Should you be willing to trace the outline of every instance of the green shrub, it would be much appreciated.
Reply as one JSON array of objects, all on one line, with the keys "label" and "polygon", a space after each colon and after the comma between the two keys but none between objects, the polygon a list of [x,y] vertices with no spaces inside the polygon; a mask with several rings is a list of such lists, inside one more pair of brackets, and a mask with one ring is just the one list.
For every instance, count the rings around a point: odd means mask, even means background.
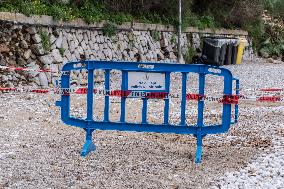
[{"label": "green shrub", "polygon": [[50,8],[49,12],[52,17],[56,20],[60,20],[67,21],[73,20],[75,18],[72,13],[72,9],[66,6],[58,4],[53,4]]},{"label": "green shrub", "polygon": [[126,22],[131,22],[133,19],[131,15],[127,13],[114,13],[116,14],[112,14],[110,15],[108,20],[111,22],[115,23],[116,24],[120,25]]},{"label": "green shrub", "polygon": [[154,39],[154,41],[158,42],[156,41],[160,41],[161,37],[161,33],[160,32],[155,30],[151,30],[150,32],[150,36]]},{"label": "green shrub", "polygon": [[265,7],[269,12],[272,15],[276,17],[282,17],[283,20],[284,16],[284,1],[282,0],[263,0],[263,3]]},{"label": "green shrub", "polygon": [[[78,18],[84,19],[86,23],[90,24],[96,22],[107,21],[103,29],[103,34],[112,37],[116,32],[116,26],[113,24],[121,24],[127,22],[160,23],[177,27],[179,25],[178,18],[178,1],[168,0],[147,0],[139,1],[119,0],[115,1],[111,0],[70,0],[70,4],[64,4],[57,0],[0,0],[0,11],[20,12],[26,15],[47,15],[51,16],[56,20],[68,21]],[[283,34],[279,29],[266,26],[260,21],[263,13],[264,9],[268,9],[269,14],[281,21],[284,17],[284,0],[216,0],[212,1],[204,0],[183,0],[182,11],[183,20],[182,21],[182,30],[189,26],[197,27],[200,29],[211,28],[215,29],[221,27],[233,29],[237,28],[247,30],[253,39],[253,49],[258,50],[263,49],[269,52],[270,55],[283,54]],[[156,31],[151,31],[151,35],[155,41],[159,41],[161,37],[160,33]],[[44,45],[48,50],[48,41]],[[172,39],[170,43],[175,43]],[[265,42],[269,39],[269,43]]]},{"label": "green shrub", "polygon": [[132,31],[128,33],[127,36],[129,41],[128,44],[130,49],[132,49],[134,46],[135,36],[133,32]]},{"label": "green shrub", "polygon": [[47,53],[51,51],[51,46],[48,33],[45,31],[40,30],[39,34],[40,34],[41,41],[43,48],[46,54]]},{"label": "green shrub", "polygon": [[260,20],[259,20],[254,23],[247,24],[245,27],[246,30],[248,31],[249,35],[252,39],[253,44],[253,48],[256,52],[257,51],[261,48],[262,43],[265,39],[265,28],[264,23]]},{"label": "green shrub", "polygon": [[117,26],[115,24],[108,22],[106,23],[105,23],[102,29],[103,33],[103,35],[110,37],[114,36],[117,32]]},{"label": "green shrub", "polygon": [[85,1],[82,7],[79,8],[80,16],[81,17],[89,24],[96,22],[98,22],[104,19],[104,17],[105,7],[99,4],[95,4],[88,1]]},{"label": "green shrub", "polygon": [[177,39],[175,35],[173,34],[171,37],[170,41],[172,45],[176,45],[177,41]]},{"label": "green shrub", "polygon": [[59,53],[60,51],[61,56],[64,56],[65,49],[63,48],[59,48]]},{"label": "green shrub", "polygon": [[267,53],[270,56],[280,56],[284,51],[284,33],[283,29],[277,26],[273,26],[268,24],[264,24],[263,22],[258,22],[260,23],[256,23],[253,25],[248,26],[247,29],[249,32],[249,34],[252,38],[253,44],[253,48],[254,48],[256,52],[261,52],[263,55],[263,52]]},{"label": "green shrub", "polygon": [[184,55],[184,60],[186,64],[191,64],[192,63],[192,59],[197,53],[195,49],[196,48],[190,47],[188,47],[188,49],[186,53]]}]

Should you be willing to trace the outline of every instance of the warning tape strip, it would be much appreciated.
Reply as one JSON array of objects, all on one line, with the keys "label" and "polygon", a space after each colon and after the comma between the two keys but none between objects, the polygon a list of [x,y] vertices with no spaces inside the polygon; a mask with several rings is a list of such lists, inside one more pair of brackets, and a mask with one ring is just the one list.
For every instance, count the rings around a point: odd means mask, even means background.
[{"label": "warning tape strip", "polygon": [[[51,70],[52,69],[34,69],[19,67],[5,66],[1,66],[0,64],[0,69],[6,70],[23,71],[28,71],[41,72],[58,73],[62,73],[63,75],[68,74],[70,74],[70,71],[60,71],[56,72]],[[284,91],[284,88],[254,88],[246,89],[240,88],[239,91],[253,91],[270,92],[279,92]]]},{"label": "warning tape strip", "polygon": [[243,91],[254,91],[269,92],[280,92],[284,91],[284,88],[257,88],[245,89],[241,88],[238,90]]},{"label": "warning tape strip", "polygon": [[0,88],[0,92],[6,93],[10,92],[25,93],[48,93],[54,90],[46,89],[27,89],[11,88]]},{"label": "warning tape strip", "polygon": [[[226,95],[212,96],[202,95],[194,93],[187,93],[185,97],[187,101],[188,100],[205,101],[213,101],[225,104],[238,104],[240,100],[254,101],[261,102],[284,102],[284,98],[281,96],[256,96],[234,95]],[[181,94],[177,93],[155,92],[136,91],[124,90],[114,90],[94,89],[94,94],[106,96],[116,97],[135,98],[159,99],[174,99],[181,98]],[[88,88],[65,88],[43,89],[29,89],[7,88],[0,88],[0,92],[6,93],[10,92],[23,93],[37,93],[44,94],[52,92],[53,94],[57,94],[65,96],[68,96],[72,94],[88,94]]]},{"label": "warning tape strip", "polygon": [[34,69],[19,67],[4,66],[0,66],[0,69],[7,70],[22,71],[29,71],[40,72],[44,72],[59,73],[54,71],[53,71],[49,69]]}]

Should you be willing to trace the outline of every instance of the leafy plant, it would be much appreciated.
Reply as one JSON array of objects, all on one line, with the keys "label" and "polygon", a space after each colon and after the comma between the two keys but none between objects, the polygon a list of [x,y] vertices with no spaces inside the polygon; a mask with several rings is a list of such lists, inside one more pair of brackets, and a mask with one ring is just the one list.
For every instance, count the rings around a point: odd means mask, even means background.
[{"label": "leafy plant", "polygon": [[76,16],[75,16],[73,11],[72,8],[69,7],[61,4],[54,4],[50,7],[49,11],[50,15],[56,20],[60,20],[67,21],[73,20]]},{"label": "leafy plant", "polygon": [[276,17],[282,17],[283,19],[284,15],[284,1],[282,0],[263,0],[263,3],[265,7],[269,12],[272,15]]},{"label": "leafy plant", "polygon": [[195,49],[196,48],[190,47],[188,47],[187,51],[184,55],[184,60],[186,64],[188,64],[192,63],[192,59],[197,53]]},{"label": "leafy plant", "polygon": [[129,43],[129,47],[130,49],[134,47],[135,36],[133,32],[129,32],[127,35],[129,41],[128,45]]},{"label": "leafy plant", "polygon": [[209,15],[203,15],[201,16],[191,12],[187,12],[184,16],[184,18],[182,24],[182,28],[183,30],[188,27],[190,26],[200,28],[198,29],[202,29],[209,28],[214,29],[219,27],[219,23],[215,20],[213,16]]},{"label": "leafy plant", "polygon": [[48,33],[45,31],[40,30],[39,32],[43,48],[46,54],[47,53],[51,51],[51,46]]},{"label": "leafy plant", "polygon": [[63,48],[59,48],[59,53],[60,51],[61,56],[64,56],[65,49]]},{"label": "leafy plant", "polygon": [[[96,22],[107,21],[103,29],[104,35],[111,36],[116,33],[116,28],[115,24],[121,24],[125,22],[137,22],[161,24],[179,26],[178,17],[177,1],[169,0],[146,0],[140,1],[118,0],[114,2],[113,0],[70,0],[70,3],[59,3],[62,1],[52,0],[0,0],[0,11],[18,12],[27,15],[47,15],[51,16],[56,20],[68,21],[78,18],[84,19],[86,23],[90,24]],[[276,28],[268,28],[261,20],[263,11],[268,9],[268,13],[278,20],[279,23],[283,22],[284,14],[284,0],[217,0],[211,1],[201,0],[183,0],[182,15],[182,29],[192,26],[201,29],[210,28],[214,29],[220,27],[233,29],[237,28],[247,30],[252,38],[253,48],[258,51],[263,49],[271,55],[283,53],[283,34]],[[151,35],[155,41],[159,41],[161,38],[159,31],[151,31]],[[49,45],[46,41],[44,45],[47,50]],[[176,43],[174,39],[171,39],[171,43]],[[269,38],[269,43],[264,42]]]},{"label": "leafy plant", "polygon": [[150,36],[155,40],[153,41],[160,41],[161,37],[161,33],[160,32],[155,30],[151,30],[150,32]]},{"label": "leafy plant", "polygon": [[260,20],[255,21],[257,22],[251,23],[246,25],[245,28],[248,32],[250,36],[252,39],[253,44],[252,45],[254,50],[257,51],[261,48],[262,43],[265,39],[265,28],[264,23]]},{"label": "leafy plant", "polygon": [[103,33],[103,35],[110,37],[111,37],[117,33],[117,26],[115,24],[108,22],[106,23],[105,23],[102,29]]},{"label": "leafy plant", "polygon": [[253,45],[254,49],[262,55],[269,56],[280,56],[284,54],[284,32],[282,28],[276,25],[265,24],[263,23],[259,25],[254,26],[256,27],[248,28],[248,30],[250,34],[253,38]]},{"label": "leafy plant", "polygon": [[104,8],[103,6],[95,5],[86,1],[82,7],[79,10],[80,14],[79,12],[80,17],[81,17],[89,24],[96,22],[98,22],[104,19]]},{"label": "leafy plant", "polygon": [[176,36],[173,34],[171,37],[170,41],[172,45],[176,45],[177,41]]},{"label": "leafy plant", "polygon": [[111,14],[113,15],[109,16],[109,20],[108,18],[109,21],[114,23],[120,25],[126,22],[131,22],[133,19],[132,15],[131,15],[127,13],[117,13],[115,14]]}]

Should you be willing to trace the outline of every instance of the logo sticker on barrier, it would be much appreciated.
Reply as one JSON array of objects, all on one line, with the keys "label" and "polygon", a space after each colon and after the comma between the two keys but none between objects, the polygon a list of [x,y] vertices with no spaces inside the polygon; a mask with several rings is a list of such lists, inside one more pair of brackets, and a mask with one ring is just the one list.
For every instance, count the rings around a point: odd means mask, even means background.
[{"label": "logo sticker on barrier", "polygon": [[[70,89],[70,74],[65,74],[75,70],[87,69],[88,73],[88,85],[85,92],[87,94],[86,105],[87,103],[86,111],[87,115],[86,119],[79,118],[75,118],[70,115],[70,95],[67,93],[61,93],[61,100],[55,103],[61,108],[61,119],[65,124],[82,128],[86,131],[86,141],[80,155],[85,156],[90,152],[95,150],[95,146],[92,140],[92,133],[96,130],[113,130],[124,131],[147,132],[169,133],[182,134],[193,134],[197,140],[196,154],[195,162],[200,164],[202,155],[202,139],[207,135],[227,132],[231,124],[238,122],[238,108],[239,80],[234,78],[228,69],[205,65],[196,65],[153,63],[122,62],[102,61],[85,61],[83,62],[73,62],[65,64],[62,69],[61,84],[61,88]],[[223,104],[222,109],[222,124],[204,125],[204,118],[205,75],[213,75],[223,77],[223,99],[219,102]],[[170,87],[172,83],[170,73],[177,73],[181,74],[181,92],[177,95],[181,97],[180,106],[180,123],[177,125],[172,125],[169,121],[170,100],[169,96],[170,92]],[[94,111],[94,93],[98,92],[94,87],[94,76],[95,70],[104,70],[104,92],[105,90],[104,103],[103,120],[99,121],[93,119]],[[138,98],[142,99],[141,123],[126,122],[126,98]],[[147,118],[149,113],[148,108],[148,100],[154,98],[164,100],[163,117],[163,122],[159,124],[149,123]],[[198,101],[197,106],[197,124],[187,124],[186,117],[187,102],[194,99]],[[117,121],[110,121],[110,96],[117,96],[121,98],[120,105],[120,119]],[[194,94],[194,97],[186,94],[188,77],[191,73],[198,74],[198,94]],[[110,91],[111,82],[110,77],[110,70],[120,70],[122,74],[122,80],[120,90]],[[232,106],[234,106],[234,121],[231,123],[232,111]],[[236,94],[233,94],[233,84],[234,80],[236,85]]]},{"label": "logo sticker on barrier", "polygon": [[165,91],[165,74],[161,73],[142,72],[128,72],[128,90],[141,90],[160,91]]}]

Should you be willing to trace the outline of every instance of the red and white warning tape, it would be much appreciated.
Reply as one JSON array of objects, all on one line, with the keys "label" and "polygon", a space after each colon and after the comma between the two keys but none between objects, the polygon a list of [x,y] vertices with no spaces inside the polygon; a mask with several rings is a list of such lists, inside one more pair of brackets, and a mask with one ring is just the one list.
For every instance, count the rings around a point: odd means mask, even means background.
[{"label": "red and white warning tape", "polygon": [[[67,73],[71,73],[68,71],[61,71],[57,72],[53,71],[50,69],[35,69],[19,67],[8,66],[4,66],[0,65],[0,69],[5,70],[23,71],[27,71],[40,72],[46,72],[55,73],[59,73],[59,72],[63,74]],[[284,88],[250,88],[248,89],[240,88],[240,91],[253,91],[270,92],[279,92],[284,91]]]},{"label": "red and white warning tape", "polygon": [[[260,96],[262,95],[254,96],[250,96],[238,95],[240,96],[233,95],[227,96],[229,95],[217,96],[202,96],[198,94],[188,93],[190,94],[186,94],[186,100],[200,100],[215,101],[232,104],[237,104],[239,100],[245,100],[263,102],[283,102],[284,100],[280,95],[268,96]],[[164,99],[175,98],[181,98],[180,94],[176,93],[177,94],[171,93],[150,92],[136,91],[127,91],[117,90],[111,91],[99,90],[95,89],[94,92],[96,94],[102,94],[105,96],[112,96],[132,98]],[[67,95],[74,94],[87,94],[87,88],[75,88],[61,89],[57,88],[53,89],[29,89],[7,88],[0,88],[0,92],[4,92],[5,93],[9,92],[18,93],[39,93],[44,94],[52,92],[55,94]],[[33,69],[20,67],[4,66],[0,65],[0,69],[4,70],[25,71],[43,72],[58,73],[53,71],[49,69]],[[284,88],[257,88],[253,89],[240,89],[239,91],[243,92],[248,91],[271,92],[283,92]],[[66,72],[60,72],[64,74]]]},{"label": "red and white warning tape", "polygon": [[253,91],[268,92],[280,92],[284,91],[284,88],[250,88],[248,89],[240,88],[240,91]]},{"label": "red and white warning tape", "polygon": [[34,69],[19,67],[5,66],[1,66],[0,64],[0,69],[4,70],[8,70],[21,71],[27,71],[42,72],[47,72],[58,73],[56,72],[55,72],[49,69],[41,69],[37,70],[39,69]]},{"label": "red and white warning tape", "polygon": [[[185,97],[187,101],[188,100],[205,101],[217,102],[227,104],[237,104],[241,101],[246,101],[269,102],[284,102],[283,96],[276,95],[270,96],[262,96],[260,95],[256,96],[234,95],[221,95],[217,96],[201,95],[193,93],[187,93]],[[126,90],[112,90],[94,89],[94,94],[97,95],[107,96],[114,97],[139,98],[156,99],[180,99],[182,94],[177,93],[155,92],[134,91]],[[47,94],[45,93],[59,94],[64,96],[68,96],[72,94],[88,94],[88,88],[65,88],[43,89],[30,89],[8,88],[0,88],[0,92],[5,93],[34,93]]]},{"label": "red and white warning tape", "polygon": [[20,93],[48,93],[52,91],[53,90],[47,89],[27,89],[11,88],[1,88],[0,86],[0,92],[5,93],[13,92],[17,93],[15,92]]}]

